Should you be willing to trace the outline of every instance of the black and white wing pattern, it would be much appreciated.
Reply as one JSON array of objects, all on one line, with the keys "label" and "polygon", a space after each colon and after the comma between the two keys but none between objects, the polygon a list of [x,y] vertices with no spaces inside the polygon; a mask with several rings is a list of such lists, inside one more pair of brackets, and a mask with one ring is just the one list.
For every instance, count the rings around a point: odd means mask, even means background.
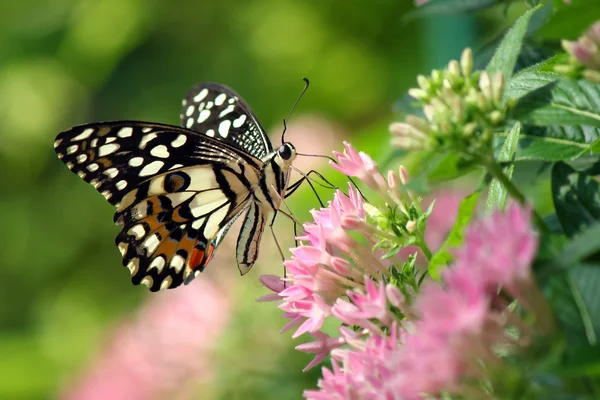
[{"label": "black and white wing pattern", "polygon": [[93,186],[112,204],[117,207],[115,222],[123,229],[115,240],[123,257],[123,264],[131,271],[133,284],[145,284],[152,291],[176,287],[192,278],[206,266],[231,223],[252,205],[252,187],[259,184],[263,163],[260,159],[228,143],[189,129],[166,125],[133,121],[121,121],[90,124],[73,128],[58,135],[55,141],[55,150],[59,157],[71,170]]},{"label": "black and white wing pattern", "polygon": [[[274,153],[271,143],[264,129],[246,102],[233,90],[225,85],[214,83],[202,83],[190,89],[182,102],[181,121],[182,126],[227,143],[264,161]],[[264,208],[254,204],[249,207],[238,238],[236,256],[239,270],[243,274],[248,273],[258,256],[258,247],[266,225],[267,215]],[[223,233],[218,239],[222,238],[230,226],[223,228]],[[267,189],[266,197],[271,196]]]},{"label": "black and white wing pattern", "polygon": [[225,85],[214,83],[203,83],[191,88],[182,103],[181,123],[183,127],[196,131],[229,144],[255,157],[261,159],[274,152],[271,143],[264,129],[247,104],[237,93]]}]

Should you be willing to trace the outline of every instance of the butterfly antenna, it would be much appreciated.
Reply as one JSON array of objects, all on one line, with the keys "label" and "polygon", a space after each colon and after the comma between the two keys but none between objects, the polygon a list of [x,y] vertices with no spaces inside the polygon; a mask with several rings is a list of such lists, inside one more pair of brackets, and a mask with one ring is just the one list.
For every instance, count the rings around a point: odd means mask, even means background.
[{"label": "butterfly antenna", "polygon": [[283,121],[284,128],[281,139],[281,143],[284,144],[285,142],[284,138],[287,128],[287,122],[288,122],[290,118],[292,113],[308,88],[310,84],[309,80],[306,78],[302,78],[303,82],[304,81],[305,85],[293,106],[289,112],[287,116]]}]

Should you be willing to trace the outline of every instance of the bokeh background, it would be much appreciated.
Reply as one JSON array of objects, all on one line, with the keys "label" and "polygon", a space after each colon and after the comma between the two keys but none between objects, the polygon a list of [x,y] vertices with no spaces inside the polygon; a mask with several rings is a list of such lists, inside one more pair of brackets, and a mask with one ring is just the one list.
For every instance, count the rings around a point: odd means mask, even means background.
[{"label": "bokeh background", "polygon": [[[456,58],[464,46],[481,48],[500,34],[524,8],[499,6],[472,16],[462,13],[403,19],[415,7],[410,1],[234,0],[173,1],[161,0],[7,0],[0,5],[0,399],[255,399],[295,399],[316,383],[320,368],[301,373],[312,356],[293,350],[301,342],[278,332],[286,322],[274,303],[257,303],[255,299],[269,292],[257,280],[262,273],[282,275],[282,266],[270,234],[265,232],[261,258],[250,274],[240,279],[232,254],[236,237],[234,229],[202,277],[185,288],[156,294],[131,284],[113,240],[119,229],[112,224],[112,207],[88,185],[74,175],[54,156],[53,137],[74,125],[102,120],[133,119],[179,124],[180,102],[189,87],[206,80],[229,84],[245,98],[276,141],[281,133],[281,119],[288,113],[302,87],[301,77],[309,77],[312,84],[292,117],[287,137],[301,152],[326,154],[342,149],[342,141],[347,139],[385,165],[391,157],[387,127],[408,88],[415,85],[415,76]],[[287,202],[297,218],[304,221],[319,203],[306,187]],[[317,158],[297,160],[301,169],[317,168],[340,185],[345,181]],[[288,246],[294,243],[291,222],[281,219],[277,225],[280,241]],[[324,201],[332,197],[332,191],[320,190]],[[450,220],[453,205],[440,218]]]}]

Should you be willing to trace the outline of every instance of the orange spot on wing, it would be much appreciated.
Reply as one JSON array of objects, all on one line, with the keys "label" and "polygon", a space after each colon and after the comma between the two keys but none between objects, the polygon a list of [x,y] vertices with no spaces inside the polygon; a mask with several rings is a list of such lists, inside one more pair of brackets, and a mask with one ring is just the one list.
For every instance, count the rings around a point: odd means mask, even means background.
[{"label": "orange spot on wing", "polygon": [[212,258],[212,254],[214,250],[214,245],[209,245],[206,251],[198,249],[199,248],[194,248],[190,257],[188,265],[191,270],[194,270],[198,269],[203,270],[206,265],[210,260]]}]

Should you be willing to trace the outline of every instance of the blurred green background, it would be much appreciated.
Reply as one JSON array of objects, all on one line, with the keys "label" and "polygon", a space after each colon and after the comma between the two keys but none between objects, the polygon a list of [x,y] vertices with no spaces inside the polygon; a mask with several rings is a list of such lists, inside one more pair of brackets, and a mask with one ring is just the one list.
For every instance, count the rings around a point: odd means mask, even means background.
[{"label": "blurred green background", "polygon": [[[464,46],[478,44],[500,32],[510,23],[498,8],[474,18],[464,15],[437,16],[404,23],[401,17],[414,7],[410,1],[386,0],[362,1],[223,0],[215,1],[117,0],[8,0],[0,5],[0,348],[0,399],[43,399],[65,397],[114,340],[114,328],[125,322],[149,318],[142,311],[157,297],[172,296],[172,291],[156,294],[131,285],[113,241],[118,229],[112,223],[112,207],[94,190],[66,169],[53,153],[53,137],[74,125],[102,120],[133,119],[178,124],[180,102],[189,87],[206,80],[229,84],[245,98],[273,137],[280,137],[280,121],[288,112],[302,87],[301,77],[309,77],[312,85],[294,114],[287,137],[300,150],[326,154],[340,149],[345,138],[380,161],[389,155],[387,126],[393,119],[393,106],[415,82],[415,76],[458,56]],[[226,243],[202,277],[228,300],[227,323],[202,355],[190,352],[189,358],[204,357],[212,373],[184,395],[175,390],[156,393],[156,398],[299,398],[303,389],[314,387],[321,368],[302,374],[301,370],[312,358],[293,349],[300,341],[290,339],[291,333],[278,334],[285,321],[273,303],[257,303],[254,299],[269,292],[257,282],[261,273],[282,274],[282,268],[269,233],[265,232],[262,257],[251,273],[241,279]],[[316,201],[306,189],[288,204],[299,218],[305,219]],[[280,239],[290,245],[293,235],[289,221],[280,221]],[[197,330],[199,342],[209,325],[187,326],[183,320],[181,329]],[[302,169],[328,169],[316,160],[303,160]],[[69,398],[93,398],[79,393]],[[230,241],[235,243],[236,235],[232,229]]]}]

